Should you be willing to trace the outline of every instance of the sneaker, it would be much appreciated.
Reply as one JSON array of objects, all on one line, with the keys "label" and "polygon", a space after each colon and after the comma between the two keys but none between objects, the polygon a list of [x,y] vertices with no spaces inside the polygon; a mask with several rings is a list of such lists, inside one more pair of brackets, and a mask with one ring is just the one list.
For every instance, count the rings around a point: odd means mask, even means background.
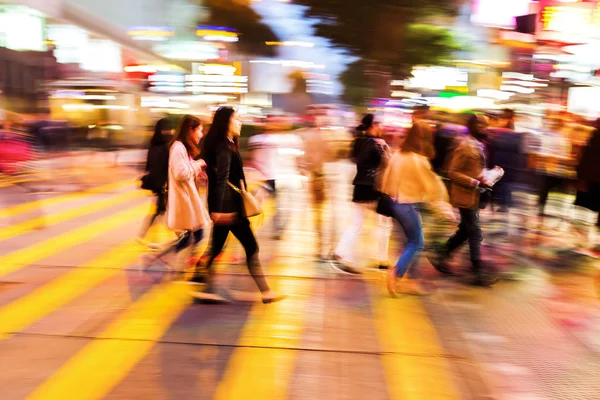
[{"label": "sneaker", "polygon": [[485,288],[490,287],[497,283],[499,281],[499,277],[497,275],[485,274],[479,274],[475,276],[475,277],[471,282],[471,286],[487,287]]},{"label": "sneaker", "polygon": [[357,275],[361,274],[361,271],[343,262],[343,260],[337,255],[333,254],[330,259],[329,262],[330,267],[335,271],[339,273],[351,275]]}]

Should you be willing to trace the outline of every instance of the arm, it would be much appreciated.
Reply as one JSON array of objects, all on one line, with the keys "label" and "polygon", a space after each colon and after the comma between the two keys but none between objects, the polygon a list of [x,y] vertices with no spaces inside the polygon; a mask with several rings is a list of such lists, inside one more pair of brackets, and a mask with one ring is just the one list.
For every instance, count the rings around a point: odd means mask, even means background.
[{"label": "arm", "polygon": [[479,186],[480,182],[476,179],[470,177],[463,173],[462,171],[467,163],[469,158],[468,149],[467,147],[461,145],[456,149],[455,153],[452,158],[449,169],[448,176],[453,182],[465,187],[474,189]]},{"label": "arm", "polygon": [[201,171],[201,163],[190,160],[183,144],[175,142],[177,143],[174,143],[169,156],[169,167],[175,180],[182,182],[192,179]]},{"label": "arm", "polygon": [[428,199],[430,203],[444,202],[448,202],[449,200],[446,188],[440,177],[433,171],[428,159],[419,157],[420,163],[419,167],[421,179],[424,183]]},{"label": "arm", "polygon": [[232,152],[226,147],[218,150],[216,156],[216,168],[215,197],[215,213],[219,213],[223,212],[223,206],[228,197],[227,196],[230,191],[228,187],[230,168],[232,157]]}]

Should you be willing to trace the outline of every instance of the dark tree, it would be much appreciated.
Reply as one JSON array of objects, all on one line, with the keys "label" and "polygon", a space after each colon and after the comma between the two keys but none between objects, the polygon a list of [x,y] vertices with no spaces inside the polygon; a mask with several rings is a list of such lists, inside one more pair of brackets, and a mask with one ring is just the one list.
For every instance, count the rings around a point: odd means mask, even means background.
[{"label": "dark tree", "polygon": [[204,25],[223,26],[236,29],[239,35],[239,40],[236,44],[239,51],[243,53],[264,56],[274,56],[276,52],[276,47],[272,46],[266,46],[264,42],[271,41],[279,41],[278,36],[274,33],[270,27],[262,22],[262,17],[251,8],[251,2],[248,0],[199,0],[200,4],[208,9],[208,16],[199,24]]},{"label": "dark tree", "polygon": [[[351,55],[359,58],[363,62],[350,65],[350,75],[356,77],[356,69],[362,68],[363,74],[369,77],[369,86],[373,88],[375,96],[380,96],[388,90],[380,85],[391,77],[408,77],[413,66],[420,64],[443,64],[451,59],[452,53],[460,48],[452,38],[450,31],[442,27],[457,12],[458,0],[294,0],[294,3],[305,6],[305,16],[315,20],[315,34],[329,40],[332,45],[345,50]],[[354,85],[349,91],[355,94],[363,89],[354,81]]]}]

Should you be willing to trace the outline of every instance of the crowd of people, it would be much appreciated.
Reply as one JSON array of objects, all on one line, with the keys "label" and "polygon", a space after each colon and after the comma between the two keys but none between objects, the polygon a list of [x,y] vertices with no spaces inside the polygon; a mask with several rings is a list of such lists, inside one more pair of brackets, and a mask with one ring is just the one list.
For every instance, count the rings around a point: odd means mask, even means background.
[{"label": "crowd of people", "polygon": [[[376,236],[366,247],[375,254],[378,269],[387,271],[387,289],[393,297],[399,292],[418,295],[429,294],[428,286],[419,278],[420,256],[425,246],[421,212],[425,207],[441,218],[458,224],[457,230],[439,249],[429,254],[429,261],[439,273],[451,276],[454,272],[449,263],[450,257],[464,244],[468,244],[474,285],[488,287],[498,281],[498,275],[493,266],[483,261],[481,247],[483,237],[479,211],[493,204],[496,212],[507,212],[512,205],[512,192],[524,173],[536,173],[539,217],[543,218],[549,191],[565,183],[577,183],[576,205],[600,212],[600,158],[592,156],[600,144],[600,119],[589,140],[576,142],[563,136],[561,120],[551,118],[547,131],[533,140],[515,132],[515,113],[506,109],[501,117],[493,120],[481,112],[466,115],[466,135],[448,135],[440,125],[436,129],[428,118],[429,108],[422,106],[413,110],[413,123],[397,148],[391,149],[382,137],[381,123],[375,114],[366,114],[356,129],[349,156],[356,169],[352,185],[352,206],[348,224],[336,245],[329,251],[322,237],[323,223],[323,206],[327,200],[325,164],[329,161],[327,140],[318,128],[313,126],[295,133],[280,135],[275,139],[267,133],[250,138],[254,166],[262,177],[261,190],[275,199],[274,230],[273,239],[278,240],[284,235],[286,222],[284,187],[279,187],[277,171],[285,166],[281,163],[281,140],[287,149],[299,149],[296,165],[308,182],[314,216],[318,257],[328,262],[339,273],[355,275],[363,271],[354,262],[357,240],[369,213],[376,216]],[[210,244],[206,255],[190,257],[189,263],[193,270],[194,297],[213,301],[226,301],[215,285],[213,262],[221,254],[230,232],[239,240],[245,252],[248,269],[262,295],[264,304],[285,298],[271,290],[262,271],[258,255],[258,243],[247,215],[244,195],[248,195],[243,159],[239,149],[240,121],[232,107],[221,107],[216,111],[208,132],[204,137],[202,121],[192,116],[185,116],[175,130],[167,119],[158,121],[148,154],[147,173],[142,180],[142,187],[156,194],[156,212],[147,217],[139,233],[138,243],[151,247],[143,238],[157,217],[166,213],[167,226],[178,234],[177,239],[167,245],[157,246],[147,265],[169,253],[191,247],[192,253],[212,224]],[[391,266],[388,260],[388,249],[393,220],[405,236],[403,249],[396,263]],[[199,182],[204,179],[207,183],[206,199],[199,193]],[[526,146],[537,149],[522,157]]]}]

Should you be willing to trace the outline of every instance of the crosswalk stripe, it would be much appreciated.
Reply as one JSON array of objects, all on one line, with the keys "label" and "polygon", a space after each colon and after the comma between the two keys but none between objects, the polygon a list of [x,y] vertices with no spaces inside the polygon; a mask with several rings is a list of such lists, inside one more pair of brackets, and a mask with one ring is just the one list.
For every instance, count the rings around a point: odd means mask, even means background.
[{"label": "crosswalk stripe", "polygon": [[48,215],[45,215],[3,228],[0,228],[0,241],[5,240],[34,231],[39,228],[57,224],[115,206],[122,204],[131,200],[148,196],[147,192],[138,190],[117,194],[101,200],[75,208]]},{"label": "crosswalk stripe", "polygon": [[214,399],[221,400],[247,399],[250,392],[253,398],[268,399],[286,399],[288,390],[298,355],[298,350],[292,350],[300,346],[307,315],[308,295],[312,284],[312,280],[290,280],[280,282],[278,288],[284,293],[303,293],[299,296],[293,295],[283,301],[269,305],[256,304],[252,309],[248,321],[245,325],[237,344],[239,347],[235,349],[229,360],[226,371],[217,388]]},{"label": "crosswalk stripe", "polygon": [[66,399],[75,396],[81,399],[102,399],[150,352],[153,347],[191,302],[191,298],[188,293],[190,286],[173,283],[168,283],[154,288],[137,301],[93,341],[80,351],[30,395],[27,399]]},{"label": "crosswalk stripe", "polygon": [[16,176],[0,180],[0,188],[12,186],[16,184],[23,183],[34,182],[46,180],[51,178],[53,179],[69,177],[80,175],[74,171],[57,170],[49,171],[44,170],[25,174],[20,174]]},{"label": "crosswalk stripe", "polygon": [[141,219],[149,209],[148,204],[141,204],[112,215],[95,222],[40,242],[33,245],[10,253],[4,256],[0,257],[0,276],[16,271],[36,262],[53,255],[64,251],[102,235],[109,231],[125,225],[133,221]]},{"label": "crosswalk stripe", "polygon": [[116,182],[76,193],[71,193],[25,203],[10,207],[0,210],[0,218],[3,218],[29,212],[41,208],[92,196],[92,195],[122,188],[133,185],[135,181],[134,179],[128,179],[122,181]]},{"label": "crosswalk stripe", "polygon": [[121,272],[121,268],[131,265],[141,253],[140,248],[128,240],[89,262],[59,277],[21,298],[0,308],[0,340],[5,339],[15,333],[24,329],[45,316],[53,312],[89,290]]},{"label": "crosswalk stripe", "polygon": [[461,398],[460,393],[453,379],[448,360],[444,356],[444,351],[439,342],[435,328],[420,300],[415,297],[408,297],[397,299],[373,296],[374,321],[382,349],[386,352],[381,356],[388,390],[392,400],[411,400],[436,399],[457,400]]}]

